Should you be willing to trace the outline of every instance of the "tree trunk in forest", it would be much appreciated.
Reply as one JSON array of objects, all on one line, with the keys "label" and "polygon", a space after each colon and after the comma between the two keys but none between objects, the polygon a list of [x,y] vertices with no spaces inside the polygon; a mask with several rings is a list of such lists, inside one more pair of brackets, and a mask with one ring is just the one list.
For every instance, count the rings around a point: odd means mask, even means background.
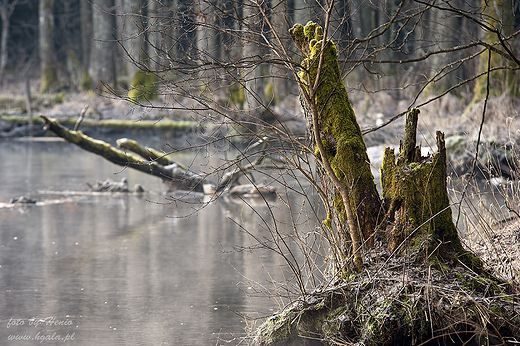
[{"label": "tree trunk in forest", "polygon": [[[452,36],[456,31],[458,16],[449,12],[436,8],[432,8],[428,13],[431,19],[428,34],[432,36],[433,40],[436,44],[435,50],[443,50],[457,46],[457,37]],[[442,76],[453,69],[451,68],[446,69],[444,68],[457,59],[456,54],[435,54],[430,58],[431,64],[430,63],[431,70],[429,78],[433,78],[433,82],[428,86],[427,90],[429,94],[436,96],[441,94],[457,83],[457,77],[455,73],[449,73],[444,76]],[[460,8],[460,4],[453,2],[454,7]]]},{"label": "tree trunk in forest", "polygon": [[87,70],[90,64],[90,53],[92,42],[93,35],[92,20],[92,4],[88,1],[80,1],[81,35],[81,43],[82,53],[80,58],[84,69]]},{"label": "tree trunk in forest", "polygon": [[11,2],[10,1],[6,2],[5,1],[0,4],[0,19],[2,22],[0,44],[0,83],[2,83],[6,65],[8,57],[8,51],[7,51],[9,35],[10,23],[10,19],[13,12],[19,0],[15,0]]},{"label": "tree trunk in forest", "polygon": [[217,17],[213,4],[206,0],[196,0],[194,3],[195,7],[197,27],[196,30],[196,44],[198,60],[200,67],[200,75],[202,83],[199,87],[201,93],[211,94],[215,93],[214,88],[218,86],[218,82],[220,78],[218,69],[216,69],[214,63],[218,60],[220,55],[218,46],[219,34],[216,29],[217,25]]},{"label": "tree trunk in forest", "polygon": [[274,102],[275,103],[282,101],[289,92],[287,74],[288,70],[287,67],[282,64],[283,59],[281,57],[283,52],[282,47],[288,47],[287,36],[288,27],[287,16],[287,1],[283,0],[271,0],[271,22],[278,38],[272,37],[271,39],[277,51],[281,55],[274,54],[272,58],[277,60],[275,64],[270,64],[271,68],[272,92],[266,95],[268,103]]},{"label": "tree trunk in forest", "polygon": [[437,152],[422,158],[420,146],[416,146],[416,134],[419,109],[412,109],[406,118],[405,137],[400,147],[400,153],[396,161],[393,149],[386,148],[384,152],[383,164],[381,168],[381,178],[383,199],[388,210],[385,237],[388,242],[388,249],[392,252],[402,255],[408,255],[415,253],[426,262],[433,259],[441,259],[445,262],[453,263],[461,260],[469,267],[476,270],[481,266],[480,261],[463,248],[455,225],[452,218],[452,213],[447,191],[446,151],[443,133],[437,131]]},{"label": "tree trunk in forest", "polygon": [[178,65],[180,44],[179,40],[181,36],[180,34],[179,13],[179,0],[171,0],[171,3],[168,7],[167,13],[170,14],[164,18],[167,29],[164,29],[164,38],[165,50],[167,62],[166,64],[175,67]]},{"label": "tree trunk in forest", "polygon": [[152,71],[156,71],[160,70],[164,63],[164,58],[162,52],[164,48],[164,45],[162,41],[161,31],[163,30],[164,20],[164,13],[160,3],[156,0],[149,0],[147,5],[148,15],[147,31],[148,33],[146,41],[147,45],[147,52],[149,60],[148,65]]},{"label": "tree trunk in forest", "polygon": [[223,7],[225,14],[221,19],[221,24],[223,28],[220,34],[221,61],[225,63],[227,67],[223,70],[222,85],[227,89],[223,90],[228,105],[235,109],[242,109],[244,104],[245,95],[244,91],[244,87],[240,81],[244,80],[241,76],[243,71],[234,67],[234,63],[242,58],[242,43],[240,37],[237,36],[241,29],[241,23],[233,18],[240,18],[240,8],[233,3],[228,1],[223,1]]},{"label": "tree trunk in forest", "polygon": [[[341,246],[346,258],[350,255],[354,256],[355,266],[359,271],[362,259],[361,245],[364,241],[369,247],[373,242],[373,233],[383,217],[384,213],[371,170],[365,143],[343,82],[338,63],[336,47],[332,41],[328,41],[323,51],[323,59],[319,58],[322,52],[323,29],[318,25],[310,21],[305,27],[297,23],[290,31],[296,45],[304,55],[305,59],[302,63],[304,70],[300,74],[302,86],[301,91],[305,95],[304,100],[311,114],[306,114],[313,126],[310,132],[315,134],[316,153],[331,183],[324,182],[324,188],[339,216],[339,234],[342,241]],[[349,251],[349,238],[353,242]],[[350,211],[353,215],[353,220],[349,215]]]},{"label": "tree trunk in forest", "polygon": [[7,46],[9,34],[10,17],[5,9],[1,7],[0,13],[0,17],[2,21],[2,30],[0,46],[0,84],[3,80],[3,77],[8,56]]},{"label": "tree trunk in forest", "polygon": [[120,43],[122,47],[124,56],[123,63],[124,69],[130,81],[134,78],[137,72],[140,68],[139,66],[143,61],[144,37],[145,33],[142,20],[142,6],[140,0],[121,0],[120,14],[117,21],[118,29],[120,37]]},{"label": "tree trunk in forest", "polygon": [[260,17],[259,11],[255,3],[251,1],[242,4],[244,23],[243,29],[244,35],[242,53],[243,58],[247,61],[246,65],[250,65],[245,68],[243,73],[245,81],[245,109],[252,111],[253,116],[257,119],[264,110],[262,107],[265,103],[264,89],[265,83],[262,77],[262,64],[257,63],[261,60],[261,53],[260,46],[257,42],[258,38],[257,34],[261,32],[259,27]]},{"label": "tree trunk in forest", "polygon": [[54,0],[39,0],[39,33],[40,55],[41,84],[40,91],[45,92],[52,90],[57,85],[57,73],[55,52],[54,45]]},{"label": "tree trunk in forest", "polygon": [[[515,21],[514,10],[510,1],[504,0],[481,0],[482,12],[486,17],[486,24],[491,28],[498,31],[504,38],[510,35],[515,31]],[[505,94],[515,97],[520,97],[520,72],[510,69],[503,69],[496,71],[492,71],[490,75],[490,96],[497,96]],[[510,66],[518,69],[518,64],[511,61],[507,61],[502,55],[492,51],[490,65],[492,69],[501,66]],[[477,102],[484,98],[486,91],[486,76],[480,76],[475,84],[474,91],[474,102]],[[496,33],[483,28],[482,36],[482,40],[488,44],[493,45],[500,41]],[[488,53],[481,54],[479,64],[479,72],[483,72],[487,70],[488,62]],[[519,51],[514,52],[515,46],[513,39],[504,43],[513,49],[513,54],[519,54]],[[498,45],[497,48],[504,52],[503,46]]]},{"label": "tree trunk in forest", "polygon": [[104,90],[103,83],[115,84],[114,42],[113,31],[113,16],[111,12],[113,2],[109,0],[92,0],[93,9],[92,16],[93,39],[90,54],[90,59],[89,74],[92,80],[93,86],[99,90]]}]

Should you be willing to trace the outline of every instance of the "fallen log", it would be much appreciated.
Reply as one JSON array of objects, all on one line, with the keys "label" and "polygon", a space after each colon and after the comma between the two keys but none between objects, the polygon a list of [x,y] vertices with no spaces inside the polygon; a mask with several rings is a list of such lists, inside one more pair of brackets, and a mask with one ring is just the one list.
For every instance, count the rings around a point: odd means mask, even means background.
[{"label": "fallen log", "polygon": [[67,141],[80,147],[85,150],[101,156],[113,163],[125,167],[129,167],[160,178],[169,183],[170,189],[177,189],[198,192],[203,192],[203,182],[205,177],[183,169],[178,164],[171,164],[168,166],[164,166],[155,161],[150,161],[114,147],[103,141],[95,139],[85,135],[80,131],[72,131],[63,126],[55,119],[51,119],[45,116],[40,116],[43,120],[45,125],[45,129],[52,132],[59,137],[63,138]]}]

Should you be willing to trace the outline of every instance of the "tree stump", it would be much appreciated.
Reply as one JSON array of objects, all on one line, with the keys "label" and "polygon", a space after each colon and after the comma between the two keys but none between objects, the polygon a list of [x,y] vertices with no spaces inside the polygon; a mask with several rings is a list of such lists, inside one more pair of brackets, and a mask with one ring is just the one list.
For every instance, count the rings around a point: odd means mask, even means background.
[{"label": "tree stump", "polygon": [[397,161],[393,149],[385,148],[381,173],[382,195],[387,211],[387,223],[385,238],[388,242],[388,250],[402,255],[416,252],[425,258],[431,258],[433,253],[441,258],[452,262],[458,259],[463,259],[471,267],[481,267],[480,260],[463,249],[456,227],[453,221],[451,208],[447,190],[446,151],[443,132],[437,131],[437,152],[424,158],[421,154],[421,147],[416,145],[416,133],[419,109],[412,109],[407,116],[405,130],[405,137],[400,146],[400,151]]}]

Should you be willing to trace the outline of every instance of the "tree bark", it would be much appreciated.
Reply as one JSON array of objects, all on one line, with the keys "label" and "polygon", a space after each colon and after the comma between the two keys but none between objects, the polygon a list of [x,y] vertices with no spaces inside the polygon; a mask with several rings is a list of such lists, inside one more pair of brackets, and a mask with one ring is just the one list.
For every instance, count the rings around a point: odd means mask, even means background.
[{"label": "tree bark", "polygon": [[80,1],[81,35],[81,50],[82,48],[81,60],[84,69],[87,70],[90,64],[90,52],[92,41],[93,36],[92,21],[92,7],[91,2],[87,1]]},{"label": "tree bark", "polygon": [[11,16],[19,0],[15,0],[11,2],[9,1],[3,1],[0,5],[0,18],[2,22],[2,32],[0,40],[0,83],[2,83],[6,65],[7,64],[8,56],[7,46],[9,37],[10,21]]},{"label": "tree bark", "polygon": [[219,48],[217,43],[220,35],[216,29],[217,25],[217,19],[214,6],[209,0],[195,0],[194,3],[196,15],[196,44],[198,61],[199,67],[200,85],[198,85],[200,92],[208,94],[210,93],[215,94],[215,90],[219,85],[220,75],[214,63],[219,60]]},{"label": "tree bark", "polygon": [[[456,46],[458,37],[452,37],[456,30],[458,17],[454,14],[452,14],[447,11],[436,8],[432,8],[428,13],[431,18],[429,34],[435,43],[434,49],[443,50]],[[455,54],[436,54],[430,58],[432,71],[430,73],[430,78],[434,78],[434,82],[430,84],[427,90],[429,94],[435,95],[440,95],[456,83],[458,78],[462,78],[462,76],[457,76],[456,73],[449,73],[443,77],[451,68],[446,69],[447,66],[458,58]],[[458,9],[462,6],[453,0],[452,4]]]},{"label": "tree bark", "polygon": [[123,61],[124,68],[131,81],[134,78],[142,63],[143,63],[144,53],[144,38],[145,34],[143,24],[143,15],[140,0],[121,0],[118,16],[117,24],[120,37],[120,43],[122,47]]},{"label": "tree bark", "polygon": [[481,266],[480,260],[463,249],[457,230],[453,222],[451,209],[447,191],[446,156],[446,151],[443,133],[437,131],[437,152],[422,158],[420,146],[416,146],[416,133],[419,110],[414,109],[407,115],[404,142],[401,143],[399,156],[396,161],[393,149],[386,148],[384,152],[383,164],[381,168],[381,178],[383,198],[388,209],[386,235],[389,250],[401,255],[417,253],[419,258],[429,261],[436,258],[451,263],[461,260],[469,267],[477,271]]},{"label": "tree bark", "polygon": [[146,41],[147,45],[148,63],[148,67],[153,71],[159,71],[164,64],[164,58],[163,53],[164,45],[163,38],[161,34],[164,24],[164,16],[165,14],[161,4],[156,0],[148,0],[148,6],[147,4],[148,14],[147,37]]},{"label": "tree bark", "polygon": [[165,52],[166,66],[176,67],[179,63],[180,52],[180,40],[181,36],[180,32],[179,9],[179,0],[171,0],[170,5],[165,5],[167,14],[164,19],[165,23],[165,27],[162,31],[164,35]]},{"label": "tree bark", "polygon": [[54,0],[39,0],[39,33],[40,55],[41,66],[40,67],[42,78],[40,90],[42,92],[46,92],[52,90],[56,85],[58,81],[57,78],[57,73],[55,52],[54,45]]},{"label": "tree bark", "polygon": [[[328,40],[322,54],[324,59],[320,59],[324,34],[322,28],[311,21],[305,27],[297,23],[290,31],[293,39],[305,58],[302,64],[304,70],[300,74],[305,103],[312,114],[306,116],[312,120],[313,127],[310,132],[315,134],[316,153],[332,183],[323,182],[325,191],[339,216],[341,245],[344,256],[353,255],[358,270],[362,255],[360,246],[363,241],[370,247],[373,242],[373,233],[383,217],[384,213],[371,170],[365,144],[345,87],[342,80],[338,64],[336,46]],[[348,238],[352,241],[352,248],[349,252]],[[353,221],[349,216],[349,210],[353,215]],[[347,206],[343,201],[350,201]],[[328,164],[334,173],[327,168]]]},{"label": "tree bark", "polygon": [[167,166],[175,163],[170,161],[166,154],[160,152],[152,148],[140,146],[135,140],[125,138],[117,139],[117,144],[119,148],[126,149],[131,151],[139,155],[149,161],[157,162],[159,164],[163,166]]},{"label": "tree bark", "polygon": [[[505,38],[515,32],[515,12],[511,2],[504,0],[481,0],[482,12],[486,18],[485,22],[493,31],[483,28],[481,34],[482,40],[488,44],[493,45],[500,42],[497,32]],[[496,71],[492,71],[490,75],[490,96],[498,96],[504,94],[516,97],[520,97],[520,73],[512,69],[504,69]],[[474,85],[474,97],[473,102],[477,102],[483,99],[486,93],[486,76],[481,76]],[[501,66],[509,66],[514,68],[518,68],[518,64],[507,60],[500,54],[493,52],[491,54],[491,68],[495,68]],[[479,71],[482,72],[487,70],[487,54],[480,54]],[[518,54],[518,49],[512,39],[504,44],[509,46],[513,53]],[[505,53],[504,45],[500,44],[496,48]]]},{"label": "tree bark", "polygon": [[264,89],[265,83],[262,77],[261,66],[260,62],[261,58],[261,52],[257,34],[260,32],[259,24],[260,20],[260,14],[258,9],[253,1],[247,1],[242,5],[244,22],[243,27],[244,32],[242,53],[243,58],[248,66],[244,69],[245,87],[245,109],[250,111],[256,119],[265,110],[262,108],[265,103]]},{"label": "tree bark", "polygon": [[287,33],[288,29],[287,12],[287,0],[271,0],[271,12],[272,24],[278,39],[274,37],[271,38],[272,42],[276,49],[273,59],[276,59],[275,63],[271,64],[271,78],[273,86],[273,90],[272,95],[265,95],[272,98],[267,100],[268,103],[274,102],[277,103],[282,101],[289,92],[288,88],[287,67],[282,64],[283,60],[281,57],[284,57],[283,48],[288,46]]}]

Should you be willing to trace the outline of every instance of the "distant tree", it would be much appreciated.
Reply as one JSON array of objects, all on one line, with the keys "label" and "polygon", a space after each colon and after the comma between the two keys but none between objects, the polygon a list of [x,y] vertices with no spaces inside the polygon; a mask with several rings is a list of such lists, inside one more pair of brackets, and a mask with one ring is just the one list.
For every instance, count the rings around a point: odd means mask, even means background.
[{"label": "distant tree", "polygon": [[271,74],[272,82],[272,92],[267,92],[265,96],[267,97],[266,101],[275,103],[283,100],[290,90],[290,86],[288,82],[288,73],[289,69],[284,64],[284,59],[276,55],[277,52],[283,52],[283,50],[289,47],[290,40],[288,38],[289,21],[288,14],[288,5],[287,1],[281,0],[271,0],[270,6],[272,13],[271,15],[273,28],[273,37],[271,41],[275,48],[272,52]]},{"label": "distant tree", "polygon": [[[515,51],[519,49],[517,39],[513,41],[511,38],[517,35],[519,25],[514,22],[518,20],[519,11],[515,12],[514,5],[518,9],[520,8],[520,4],[516,3],[516,5],[506,0],[495,0],[489,1],[481,0],[482,9],[480,30],[481,40],[492,50],[490,59],[491,67],[496,70],[491,75],[491,94],[495,96],[500,95],[504,93],[516,97],[520,97],[520,73],[518,69],[520,62],[514,55]],[[483,99],[486,93],[486,78],[483,76],[478,79],[474,89],[475,96],[475,100],[479,100]],[[480,54],[479,67],[479,73],[486,71],[488,58],[486,54]]]},{"label": "distant tree", "polygon": [[261,32],[262,18],[259,6],[253,1],[245,1],[242,5],[243,21],[241,22],[242,26],[242,55],[244,59],[244,68],[242,72],[245,81],[244,85],[245,89],[245,108],[253,111],[258,114],[264,112],[265,102],[265,95],[264,91],[266,83],[265,75],[264,77],[262,69],[264,61],[260,43],[262,42]]},{"label": "distant tree", "polygon": [[198,58],[198,63],[201,65],[200,76],[204,81],[200,84],[201,92],[214,92],[220,80],[218,69],[215,68],[215,62],[220,60],[220,56],[218,42],[219,37],[218,28],[218,22],[214,2],[205,0],[195,0],[193,3],[193,8],[196,24],[196,36],[195,47]]},{"label": "distant tree", "polygon": [[103,83],[111,85],[115,85],[116,75],[114,56],[114,51],[116,46],[115,31],[115,20],[113,10],[113,1],[109,0],[93,0],[92,3],[93,8],[92,17],[93,38],[90,49],[90,59],[89,73],[93,87],[103,91],[104,88]]},{"label": "distant tree", "polygon": [[56,87],[58,82],[57,69],[57,65],[54,43],[54,0],[39,0],[39,25],[40,37],[39,41],[40,45],[40,57],[41,83],[40,92],[47,92],[52,90]]},{"label": "distant tree", "polygon": [[2,22],[1,32],[0,47],[0,84],[3,80],[3,77],[8,57],[8,49],[7,51],[8,44],[10,23],[10,19],[13,12],[19,0],[2,0],[0,3],[0,18]]},{"label": "distant tree", "polygon": [[90,61],[91,53],[91,49],[93,42],[93,14],[92,5],[90,1],[80,1],[80,21],[81,43],[81,50],[80,61],[81,61],[83,70],[80,82],[80,89],[85,90],[90,90],[92,87],[92,80],[89,74]]},{"label": "distant tree", "polygon": [[147,7],[143,6],[140,0],[116,0],[117,14],[117,24],[119,41],[123,49],[123,67],[125,74],[127,74],[130,80],[134,78],[143,61],[144,54],[146,33],[145,28],[144,13]]},{"label": "distant tree", "polygon": [[92,7],[91,2],[87,1],[80,1],[80,19],[81,41],[81,62],[86,70],[90,64],[90,51],[92,43],[93,32],[92,23]]}]

